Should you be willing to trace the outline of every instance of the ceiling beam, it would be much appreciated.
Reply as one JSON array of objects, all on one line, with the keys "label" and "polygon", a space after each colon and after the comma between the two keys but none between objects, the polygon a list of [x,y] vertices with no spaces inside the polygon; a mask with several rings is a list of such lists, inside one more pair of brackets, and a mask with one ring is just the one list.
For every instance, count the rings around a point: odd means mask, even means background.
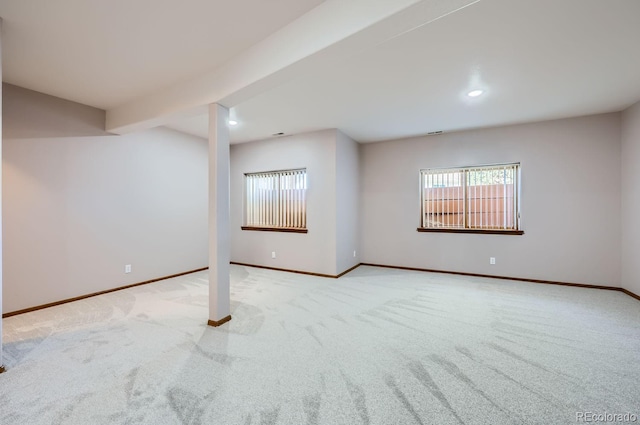
[{"label": "ceiling beam", "polygon": [[176,84],[160,92],[134,100],[107,111],[106,131],[120,134],[154,127],[175,119],[201,113],[207,104],[218,103],[230,108],[264,91],[275,87],[291,79],[319,69],[324,69],[359,52],[433,21],[474,3],[480,0],[328,0],[220,67],[197,78]]}]

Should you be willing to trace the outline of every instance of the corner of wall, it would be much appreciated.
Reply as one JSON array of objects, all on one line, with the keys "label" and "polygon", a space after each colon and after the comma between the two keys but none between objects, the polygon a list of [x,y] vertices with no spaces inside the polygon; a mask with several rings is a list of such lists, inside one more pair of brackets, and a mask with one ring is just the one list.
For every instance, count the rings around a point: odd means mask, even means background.
[{"label": "corner of wall", "polygon": [[[0,226],[0,372],[4,371],[3,364],[2,331],[2,325],[3,301],[2,297],[3,289],[3,267],[2,256],[3,249],[2,226]],[[0,223],[2,223],[2,160],[3,120],[2,121],[3,111],[3,105],[4,101],[3,97],[4,93],[3,89],[3,85],[0,84]],[[0,16],[0,81],[2,81],[2,19]]]},{"label": "corner of wall", "polygon": [[[335,129],[330,129],[235,145],[231,151],[231,238],[232,262],[329,275],[336,275],[336,167],[337,149],[336,142],[337,134]],[[243,216],[243,173],[307,167],[308,179],[307,218],[308,233],[302,234],[274,232],[241,231]],[[273,251],[277,253],[275,259],[270,256]]]},{"label": "corner of wall", "polygon": [[640,255],[640,225],[637,221],[636,213],[640,208],[640,101],[621,112],[621,132],[620,136],[621,144],[620,172],[621,188],[621,287],[636,294],[640,294],[640,265],[637,260]]},{"label": "corner of wall", "polygon": [[339,129],[336,132],[336,254],[336,274],[339,274],[359,264],[359,182],[360,177],[359,166],[360,162],[359,155],[359,144]]}]

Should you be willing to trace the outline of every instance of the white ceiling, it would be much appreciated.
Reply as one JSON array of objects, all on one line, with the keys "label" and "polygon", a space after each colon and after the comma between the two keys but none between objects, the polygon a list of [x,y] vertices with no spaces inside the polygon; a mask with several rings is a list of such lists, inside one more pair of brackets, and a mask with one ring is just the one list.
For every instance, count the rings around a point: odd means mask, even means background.
[{"label": "white ceiling", "polygon": [[[622,110],[640,99],[640,0],[482,0],[477,3],[337,63],[325,63],[314,72],[291,80],[234,107],[230,113],[241,123],[230,132],[235,143],[261,139],[278,132],[296,133],[326,128],[338,128],[362,143],[417,135],[438,130],[449,131],[551,119]],[[170,127],[207,138],[207,117],[202,115],[169,123]],[[472,100],[465,93],[475,88],[484,88],[485,94]]]},{"label": "white ceiling", "polygon": [[164,88],[175,82],[190,79],[219,66],[324,1],[320,0],[48,0],[0,0],[0,15],[3,19],[3,80],[9,83],[100,108],[108,109]]},{"label": "white ceiling", "polygon": [[[173,99],[173,104],[158,102],[155,123],[207,138],[207,115],[166,122],[169,110],[189,112],[186,99],[203,105],[211,101],[206,89],[216,86],[232,106],[231,113],[240,123],[231,129],[232,143],[263,139],[281,131],[287,134],[337,127],[361,143],[418,135],[437,130],[449,131],[543,120],[622,110],[640,99],[640,0],[447,0],[51,0],[0,0],[0,15],[3,19],[3,76],[5,82],[108,110],[108,116],[149,110],[155,100]],[[483,88],[486,94],[473,100],[465,95],[468,89]],[[266,84],[251,83],[268,75],[273,76]],[[247,88],[242,96],[225,97],[241,90],[244,83]],[[247,72],[262,66],[261,74]]]}]

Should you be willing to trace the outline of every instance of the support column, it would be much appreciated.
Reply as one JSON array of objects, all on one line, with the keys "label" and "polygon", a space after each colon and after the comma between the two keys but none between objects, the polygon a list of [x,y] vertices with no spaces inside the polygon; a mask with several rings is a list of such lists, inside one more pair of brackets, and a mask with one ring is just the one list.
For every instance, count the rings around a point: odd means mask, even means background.
[{"label": "support column", "polygon": [[210,104],[209,109],[209,315],[208,326],[219,326],[231,320],[230,311],[230,238],[230,157],[228,119],[229,113],[228,109],[218,104]]},{"label": "support column", "polygon": [[[2,223],[2,83],[1,85],[2,77],[2,59],[1,61],[2,53],[2,18],[0,18],[0,223]],[[3,303],[2,298],[3,287],[2,280],[3,271],[2,256],[2,226],[0,226],[0,374],[6,370],[3,365],[2,336],[2,310],[3,312],[2,303]]]}]

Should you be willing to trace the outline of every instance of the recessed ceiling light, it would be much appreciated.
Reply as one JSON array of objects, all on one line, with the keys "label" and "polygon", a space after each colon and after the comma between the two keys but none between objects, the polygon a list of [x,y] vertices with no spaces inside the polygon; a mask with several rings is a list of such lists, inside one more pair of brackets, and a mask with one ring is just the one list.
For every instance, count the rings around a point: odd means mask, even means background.
[{"label": "recessed ceiling light", "polygon": [[229,120],[229,125],[234,126],[238,124],[238,122],[234,120]]},{"label": "recessed ceiling light", "polygon": [[477,89],[469,92],[466,94],[470,97],[476,97],[481,95],[482,93],[483,95],[483,90]]}]

